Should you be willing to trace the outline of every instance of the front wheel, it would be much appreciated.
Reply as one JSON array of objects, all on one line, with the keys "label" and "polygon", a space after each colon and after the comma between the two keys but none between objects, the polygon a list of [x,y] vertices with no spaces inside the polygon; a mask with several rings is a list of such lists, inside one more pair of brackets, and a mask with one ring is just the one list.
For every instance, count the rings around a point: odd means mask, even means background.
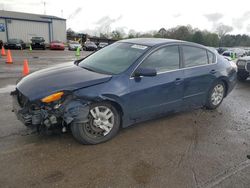
[{"label": "front wheel", "polygon": [[83,123],[73,122],[71,126],[71,130],[73,135],[76,139],[78,141],[83,144],[98,144],[106,141],[111,139],[112,138],[118,133],[120,126],[120,115],[114,106],[113,107],[110,103],[104,102],[100,102],[102,103],[97,103],[90,106],[90,112],[88,116],[88,121],[87,123]]},{"label": "front wheel", "polygon": [[216,82],[211,88],[210,88],[207,99],[206,105],[205,105],[207,109],[216,109],[222,102],[225,95],[225,84],[221,81]]}]

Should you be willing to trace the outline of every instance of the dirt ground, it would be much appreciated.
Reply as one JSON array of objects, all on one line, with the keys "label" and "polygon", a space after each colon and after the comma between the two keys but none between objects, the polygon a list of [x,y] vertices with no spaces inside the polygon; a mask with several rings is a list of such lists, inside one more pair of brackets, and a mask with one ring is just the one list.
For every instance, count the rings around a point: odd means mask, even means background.
[{"label": "dirt ground", "polygon": [[[14,64],[7,65],[4,58],[0,58],[0,187],[123,187],[195,187],[206,188],[211,187],[248,188],[250,184],[250,161],[247,157],[250,153],[250,80],[243,83],[238,83],[236,87],[216,111],[208,111],[202,109],[170,115],[167,117],[142,123],[123,130],[111,141],[95,146],[85,146],[76,142],[70,133],[46,136],[41,136],[32,132],[19,122],[11,111],[11,99],[9,93],[14,87],[16,80],[21,76],[23,58],[28,58],[31,71],[38,70],[55,64],[67,62],[71,63],[75,59],[74,52],[41,50],[26,51],[16,51],[12,51]],[[81,52],[82,57],[90,52]]]}]

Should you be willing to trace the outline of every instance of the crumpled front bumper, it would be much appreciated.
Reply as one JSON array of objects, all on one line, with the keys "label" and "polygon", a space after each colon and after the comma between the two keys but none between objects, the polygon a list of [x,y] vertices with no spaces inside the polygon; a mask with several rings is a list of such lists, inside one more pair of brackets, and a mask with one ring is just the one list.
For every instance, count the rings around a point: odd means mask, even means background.
[{"label": "crumpled front bumper", "polygon": [[18,100],[17,93],[18,92],[15,91],[11,92],[12,100],[12,112],[14,112],[17,117],[17,119],[21,121],[24,125],[28,126],[32,125],[32,114],[30,114],[28,113],[28,109],[24,108],[22,108]]},{"label": "crumpled front bumper", "polygon": [[36,109],[32,109],[32,104],[27,105],[21,104],[19,97],[20,92],[16,90],[12,92],[11,91],[13,111],[21,122],[27,126],[31,127],[35,127],[39,130],[43,127],[47,129],[60,126],[69,125],[72,121],[77,122],[87,122],[88,120],[89,108],[89,104],[85,101],[74,98],[69,98],[61,103],[60,104],[50,105],[50,107],[46,106],[37,106]]}]

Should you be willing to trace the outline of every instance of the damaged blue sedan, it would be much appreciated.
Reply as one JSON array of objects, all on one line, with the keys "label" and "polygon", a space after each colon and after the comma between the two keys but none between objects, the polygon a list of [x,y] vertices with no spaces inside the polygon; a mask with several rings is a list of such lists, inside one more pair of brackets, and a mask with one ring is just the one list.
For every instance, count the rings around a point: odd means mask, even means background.
[{"label": "damaged blue sedan", "polygon": [[169,113],[203,107],[210,109],[217,108],[234,87],[236,82],[236,68],[221,56],[207,47],[193,43],[182,41],[166,39],[141,38],[139,39],[130,39],[119,41],[71,64],[64,64],[35,72],[21,79],[12,93],[13,99],[13,110],[17,116],[25,125],[36,128],[40,131],[58,128],[64,131],[70,128],[74,137],[82,144],[96,144],[104,142],[114,137],[120,129],[139,122],[163,116]]}]

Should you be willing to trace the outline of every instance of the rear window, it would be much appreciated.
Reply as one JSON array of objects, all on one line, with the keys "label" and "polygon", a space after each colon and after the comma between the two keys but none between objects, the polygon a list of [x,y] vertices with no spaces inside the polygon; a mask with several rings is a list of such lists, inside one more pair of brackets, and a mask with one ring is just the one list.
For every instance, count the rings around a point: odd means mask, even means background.
[{"label": "rear window", "polygon": [[197,66],[204,65],[208,64],[207,50],[201,48],[189,46],[183,46],[183,53],[184,57],[185,67],[192,67]]}]

